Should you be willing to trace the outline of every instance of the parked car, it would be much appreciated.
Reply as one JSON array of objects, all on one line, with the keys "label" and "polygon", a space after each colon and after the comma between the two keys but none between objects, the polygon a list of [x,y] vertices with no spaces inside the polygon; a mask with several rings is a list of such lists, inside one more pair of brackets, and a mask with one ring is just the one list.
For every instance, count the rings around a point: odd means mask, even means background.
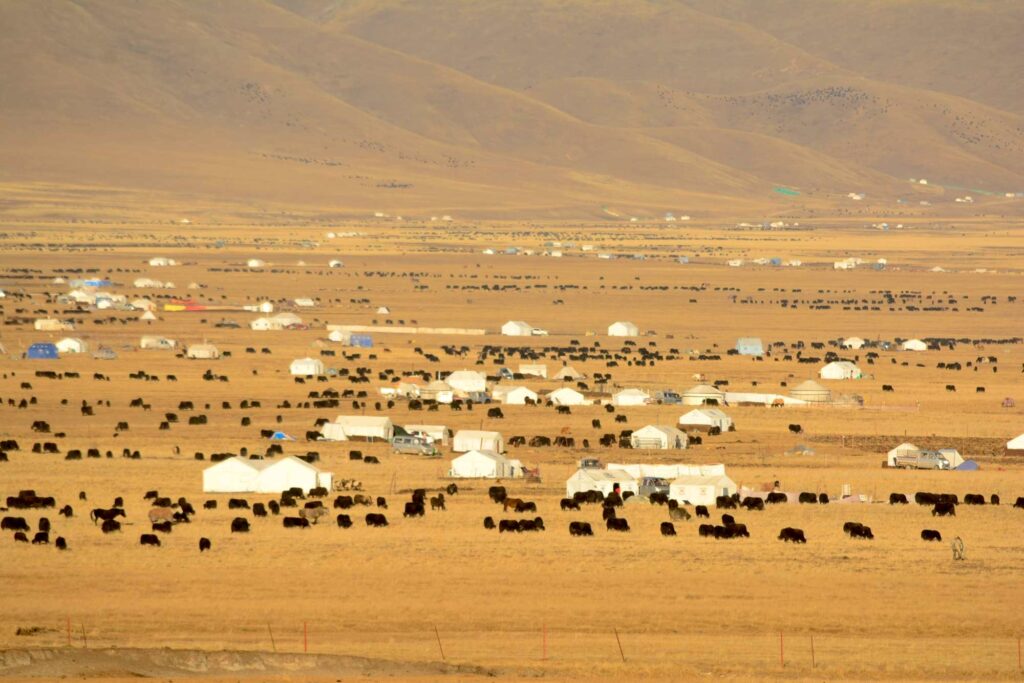
[{"label": "parked car", "polygon": [[674,405],[683,403],[680,394],[674,391],[668,390],[666,391],[662,391],[656,392],[654,397],[656,402],[659,404]]},{"label": "parked car", "polygon": [[648,497],[653,493],[663,493],[668,494],[670,490],[670,484],[666,479],[655,477],[643,477],[639,486],[639,495]]},{"label": "parked car", "polygon": [[423,438],[416,436],[402,435],[404,436],[395,436],[392,440],[392,448],[394,452],[399,453],[431,456],[440,455],[435,446]]}]

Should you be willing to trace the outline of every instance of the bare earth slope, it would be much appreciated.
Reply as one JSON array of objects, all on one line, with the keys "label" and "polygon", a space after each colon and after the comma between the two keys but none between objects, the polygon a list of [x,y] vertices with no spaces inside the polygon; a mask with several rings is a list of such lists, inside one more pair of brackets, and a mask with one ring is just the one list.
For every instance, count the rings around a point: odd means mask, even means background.
[{"label": "bare earth slope", "polygon": [[94,0],[21,0],[0,5],[0,183],[48,183],[169,193],[187,202],[213,197],[247,206],[315,207],[341,211],[460,211],[467,214],[594,216],[607,204],[628,211],[712,211],[724,205],[786,206],[773,186],[792,185],[819,201],[855,190],[889,202],[905,191],[910,177],[927,177],[934,183],[1001,193],[1024,188],[1024,96],[1015,77],[1021,57],[1012,42],[1023,12],[1013,3],[866,3],[858,13],[838,1],[786,7],[754,2],[493,2],[334,2],[330,0],[269,0],[216,4],[175,1],[122,3]]}]

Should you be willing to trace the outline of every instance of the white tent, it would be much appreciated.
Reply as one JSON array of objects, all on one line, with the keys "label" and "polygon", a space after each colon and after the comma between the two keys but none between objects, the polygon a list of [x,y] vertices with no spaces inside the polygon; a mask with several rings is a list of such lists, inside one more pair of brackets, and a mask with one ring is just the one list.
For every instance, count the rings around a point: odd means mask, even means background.
[{"label": "white tent", "polygon": [[575,390],[568,387],[563,387],[549,393],[547,397],[555,406],[569,406],[586,405],[587,401],[583,394]]},{"label": "white tent", "polygon": [[407,433],[412,434],[421,435],[425,437],[435,444],[440,444],[447,445],[449,440],[448,437],[448,430],[445,426],[441,425],[413,424],[406,424],[403,427]]},{"label": "white tent", "polygon": [[566,485],[566,496],[572,498],[576,492],[599,491],[606,496],[612,493],[617,484],[621,493],[631,492],[635,494],[639,492],[637,480],[627,472],[621,470],[581,468],[568,478]]},{"label": "white tent", "polygon": [[433,380],[420,390],[420,396],[424,399],[431,399],[444,404],[452,404],[454,397],[454,392],[452,387],[446,382],[442,380]]},{"label": "white tent", "polygon": [[255,269],[263,268],[267,264],[261,259],[254,258],[247,260],[246,264],[248,268]]},{"label": "white tent", "polygon": [[612,395],[611,401],[614,406],[637,406],[644,405],[650,402],[651,398],[649,394],[639,389],[633,388],[626,388]]},{"label": "white tent", "polygon": [[502,435],[498,432],[474,430],[459,430],[454,434],[452,448],[456,452],[464,452],[472,450],[482,450],[503,453],[505,449]]},{"label": "white tent", "polygon": [[639,330],[637,326],[631,322],[623,321],[617,321],[608,326],[608,336],[625,337],[633,337],[638,336]]},{"label": "white tent", "polygon": [[657,449],[661,450],[674,449],[687,449],[688,441],[687,435],[677,428],[666,425],[648,425],[634,431],[630,438],[632,449]]},{"label": "white tent", "polygon": [[737,491],[737,484],[725,474],[708,476],[694,475],[685,475],[674,480],[670,483],[669,498],[680,503],[688,503],[694,505],[709,505],[714,504],[718,496],[729,496]]},{"label": "white tent", "polygon": [[299,307],[303,307],[306,308],[315,306],[315,303],[313,299],[305,297],[293,299],[294,304]]},{"label": "white tent", "polygon": [[333,259],[329,261],[328,266],[331,268],[339,268],[344,266],[343,262],[339,259]]},{"label": "white tent", "polygon": [[[796,406],[807,405],[810,401],[800,398],[791,397],[773,393],[745,392],[725,392],[725,403],[732,406],[739,406],[747,404],[752,405],[761,405],[770,406],[774,405],[791,406]],[[830,397],[830,393],[827,389],[821,388]]]},{"label": "white tent", "polygon": [[328,339],[333,342],[349,343],[351,337],[351,332],[340,330],[333,330],[328,334]]},{"label": "white tent", "polygon": [[866,343],[864,339],[857,337],[850,337],[845,339],[844,339],[841,345],[844,348],[858,350],[864,347]]},{"label": "white tent", "polygon": [[537,393],[526,387],[520,386],[515,387],[496,387],[493,393],[493,398],[498,401],[506,405],[526,405],[528,399],[533,402],[538,402],[538,397]]},{"label": "white tent", "polygon": [[148,336],[142,336],[140,342],[140,348],[145,349],[172,349],[177,345],[175,340],[163,338],[163,337],[147,335]]},{"label": "white tent", "polygon": [[157,317],[153,311],[148,310],[144,312],[139,317],[140,320],[152,321],[157,319]]},{"label": "white tent", "polygon": [[794,398],[811,403],[828,403],[831,399],[831,391],[813,380],[806,380],[791,390],[790,395]]},{"label": "white tent", "polygon": [[723,405],[726,401],[725,394],[714,386],[703,384],[699,384],[685,391],[681,396],[683,405]]},{"label": "white tent", "polygon": [[1006,449],[1016,451],[1020,450],[1024,450],[1024,434],[1022,434],[1010,440],[1006,444]]},{"label": "white tent", "polygon": [[136,288],[164,288],[164,283],[158,280],[146,277],[141,277],[133,280],[133,286]]},{"label": "white tent", "polygon": [[250,321],[250,329],[257,331],[267,331],[276,329],[280,329],[269,317],[261,317]]},{"label": "white tent", "polygon": [[257,480],[262,469],[269,465],[269,461],[251,460],[236,456],[221,461],[205,468],[202,475],[203,481],[203,493],[235,493],[254,492],[257,487]]},{"label": "white tent", "polygon": [[606,470],[623,470],[638,480],[647,477],[654,477],[671,480],[686,476],[720,476],[725,474],[725,464],[698,465],[682,464],[610,464],[606,466]]},{"label": "white tent", "polygon": [[385,306],[379,306],[376,310],[376,314],[381,315],[390,315],[391,312],[389,307]]},{"label": "white tent", "polygon": [[63,354],[70,353],[82,353],[86,352],[88,347],[85,341],[79,338],[65,337],[57,342],[55,344],[59,352]]},{"label": "white tent", "polygon": [[896,457],[901,456],[915,456],[920,454],[921,450],[915,445],[908,442],[905,442],[888,451],[887,458],[887,466],[894,467]]},{"label": "white tent", "polygon": [[186,351],[186,356],[191,359],[220,359],[220,353],[215,345],[206,343],[189,345]]},{"label": "white tent", "polygon": [[862,373],[859,367],[850,361],[833,361],[822,367],[819,371],[819,378],[829,380],[840,380],[857,379],[861,378]]},{"label": "white tent", "polygon": [[305,494],[311,489],[317,487],[332,488],[332,473],[322,471],[305,461],[292,456],[275,461],[263,468],[257,477],[256,488],[256,493],[279,493],[294,487],[301,488]]},{"label": "white tent", "polygon": [[149,260],[148,265],[155,267],[161,267],[174,266],[178,265],[177,261],[171,258],[165,257],[154,257]]},{"label": "white tent", "polygon": [[467,370],[459,370],[451,373],[445,380],[448,385],[456,391],[464,393],[486,391],[486,376],[479,372]]},{"label": "white tent", "polygon": [[574,381],[586,379],[586,375],[577,371],[576,369],[571,366],[566,365],[559,369],[554,375],[552,379]]},{"label": "white tent", "polygon": [[60,320],[52,318],[43,318],[34,320],[34,329],[38,331],[57,331],[72,330],[74,326],[70,323],[66,323]]},{"label": "white tent", "polygon": [[394,427],[390,418],[378,416],[350,416],[340,415],[331,423],[325,423],[321,429],[322,437],[326,440],[341,441],[355,439],[372,440],[377,439],[390,441],[394,434]]},{"label": "white tent", "polygon": [[292,360],[289,369],[291,375],[308,376],[319,376],[324,375],[326,369],[324,364],[321,360],[309,357]]},{"label": "white tent", "polygon": [[510,320],[501,326],[501,334],[505,336],[531,336],[533,332],[533,327],[524,321]]},{"label": "white tent", "polygon": [[928,347],[924,342],[918,339],[911,339],[904,342],[901,347],[903,351],[926,351]]},{"label": "white tent", "polygon": [[547,366],[544,364],[520,364],[518,368],[519,374],[538,377],[547,378]]},{"label": "white tent", "polygon": [[513,461],[494,451],[478,450],[470,450],[452,460],[448,476],[466,478],[495,478],[523,476],[523,471],[522,465],[516,466],[517,461]]},{"label": "white tent", "polygon": [[729,431],[733,424],[732,420],[729,416],[719,409],[715,408],[696,408],[679,417],[678,423],[683,429],[704,430],[716,427],[723,433]]}]

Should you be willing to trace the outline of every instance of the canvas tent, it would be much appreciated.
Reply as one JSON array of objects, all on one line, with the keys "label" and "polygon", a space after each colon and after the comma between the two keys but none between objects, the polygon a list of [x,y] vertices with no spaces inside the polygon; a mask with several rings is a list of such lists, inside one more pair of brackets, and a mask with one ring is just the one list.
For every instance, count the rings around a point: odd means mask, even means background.
[{"label": "canvas tent", "polygon": [[576,381],[586,379],[586,374],[579,372],[571,366],[567,365],[559,369],[554,375],[552,379],[567,381]]},{"label": "canvas tent", "polygon": [[528,400],[535,403],[539,400],[537,393],[526,387],[519,386],[515,387],[496,387],[493,393],[493,399],[507,405],[526,405]]},{"label": "canvas tent", "polygon": [[452,404],[454,397],[454,390],[448,383],[442,380],[433,380],[420,390],[420,395],[423,399],[434,400],[439,403],[448,404]]},{"label": "canvas tent", "polygon": [[73,329],[73,325],[54,318],[42,318],[34,321],[34,329],[38,331],[61,331]]},{"label": "canvas tent", "polygon": [[737,492],[737,484],[724,474],[706,476],[698,475],[684,475],[670,482],[669,498],[680,503],[688,503],[694,505],[714,505],[718,496],[729,496]]},{"label": "canvas tent", "polygon": [[1009,451],[1024,451],[1024,433],[1006,442],[1005,448]]},{"label": "canvas tent", "polygon": [[496,452],[492,451],[474,449],[466,452],[452,460],[448,476],[462,478],[492,478],[519,477],[523,476],[523,466],[516,460],[511,460]]},{"label": "canvas tent", "polygon": [[25,354],[28,359],[59,359],[59,355],[57,347],[51,343],[32,343]]},{"label": "canvas tent", "polygon": [[250,460],[236,456],[211,465],[203,470],[203,492],[208,493],[279,493],[294,487],[301,488],[305,494],[312,488],[319,487],[332,488],[332,474],[318,469],[305,461],[295,457],[288,457],[274,461],[262,460]]},{"label": "canvas tent", "polygon": [[920,454],[921,450],[915,445],[908,442],[905,442],[888,451],[887,456],[887,467],[894,467],[897,456],[915,456]]},{"label": "canvas tent", "polygon": [[726,402],[724,393],[715,387],[707,384],[699,384],[685,391],[681,396],[683,405],[721,405]]},{"label": "canvas tent", "polygon": [[675,449],[685,449],[688,445],[688,438],[686,434],[673,426],[665,425],[648,425],[634,431],[630,437],[631,446],[635,449],[656,449],[660,450]]},{"label": "canvas tent", "polygon": [[732,419],[720,409],[714,408],[696,408],[679,417],[678,423],[680,427],[687,430],[708,431],[716,427],[723,433],[729,431],[733,425]]},{"label": "canvas tent", "polygon": [[85,353],[88,349],[86,342],[79,338],[66,337],[55,343],[59,353],[65,354],[70,353]]},{"label": "canvas tent", "polygon": [[505,336],[531,336],[533,333],[533,327],[524,321],[518,320],[511,320],[502,325],[501,330],[501,334]]},{"label": "canvas tent", "polygon": [[326,369],[324,364],[321,360],[309,357],[293,360],[290,365],[289,370],[291,375],[304,376],[319,376],[324,375]]},{"label": "canvas tent", "polygon": [[175,348],[176,344],[175,340],[163,338],[164,337],[146,335],[148,336],[142,336],[140,342],[140,348],[145,349],[171,349]]},{"label": "canvas tent", "polygon": [[841,346],[848,349],[858,350],[864,347],[866,343],[864,339],[857,337],[850,337],[843,340]]},{"label": "canvas tent", "polygon": [[341,441],[356,439],[365,440],[383,440],[390,441],[394,434],[394,426],[389,417],[356,415],[349,416],[339,415],[333,422],[324,424],[321,428],[322,438],[326,440]]},{"label": "canvas tent", "polygon": [[475,430],[459,430],[454,434],[452,448],[456,452],[463,452],[474,450],[492,451],[498,453],[503,453],[505,449],[502,435],[498,432]]},{"label": "canvas tent", "polygon": [[255,269],[262,268],[267,264],[261,259],[254,258],[247,260],[246,264],[248,268]]},{"label": "canvas tent", "polygon": [[839,380],[860,379],[862,375],[860,368],[850,361],[833,361],[822,367],[819,371],[819,378],[827,380]]},{"label": "canvas tent", "polygon": [[451,373],[445,380],[452,389],[459,392],[465,393],[486,391],[486,376],[479,372],[467,370],[459,370]]},{"label": "canvas tent", "polygon": [[518,368],[519,375],[547,378],[547,366],[544,364],[520,364]]},{"label": "canvas tent", "polygon": [[907,351],[926,351],[928,347],[926,343],[918,339],[909,339],[911,340],[904,341],[901,346],[902,350]]},{"label": "canvas tent", "polygon": [[576,492],[599,491],[605,496],[611,494],[617,486],[621,493],[631,492],[637,494],[639,489],[637,480],[628,473],[622,470],[585,468],[581,468],[567,479],[566,488],[566,496],[572,498]]},{"label": "canvas tent", "polygon": [[568,387],[563,387],[551,392],[547,395],[547,399],[551,401],[553,405],[560,406],[574,406],[587,404],[587,400],[582,393]]},{"label": "canvas tent", "polygon": [[447,445],[449,441],[448,436],[448,429],[442,425],[412,424],[407,424],[402,427],[408,434],[426,437],[431,443],[438,444]]},{"label": "canvas tent", "polygon": [[608,336],[625,337],[633,337],[638,336],[639,332],[638,326],[631,322],[625,321],[617,321],[608,326]]},{"label": "canvas tent", "polygon": [[644,405],[650,402],[651,398],[649,394],[639,389],[633,388],[626,388],[612,395],[611,403],[616,406],[637,406]]},{"label": "canvas tent", "polygon": [[744,337],[738,339],[735,348],[740,355],[755,356],[760,356],[764,355],[764,348],[760,338],[752,337]]},{"label": "canvas tent", "polygon": [[191,359],[220,359],[220,353],[215,345],[207,343],[189,345],[186,352],[186,356]]},{"label": "canvas tent", "polygon": [[831,399],[831,391],[816,382],[812,380],[808,380],[795,387],[790,391],[790,395],[794,398],[811,403],[828,403]]}]

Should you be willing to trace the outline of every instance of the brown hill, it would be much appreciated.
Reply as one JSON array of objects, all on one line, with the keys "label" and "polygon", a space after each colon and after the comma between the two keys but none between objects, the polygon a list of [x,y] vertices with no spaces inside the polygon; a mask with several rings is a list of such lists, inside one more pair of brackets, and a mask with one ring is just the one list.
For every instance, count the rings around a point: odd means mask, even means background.
[{"label": "brown hill", "polygon": [[[884,204],[911,190],[907,178],[1001,193],[1024,187],[1024,95],[1014,77],[1022,59],[1011,38],[1023,12],[1013,3],[866,2],[856,14],[847,3],[689,2],[548,0],[524,2],[259,0],[243,3],[195,3],[179,0],[126,3],[96,0],[28,0],[0,4],[0,119],[0,180],[8,184],[45,183],[178,198],[183,205],[222,202],[249,213],[295,210],[357,215],[370,211],[509,216],[598,216],[607,205],[627,214],[780,212],[860,190]],[[979,52],[937,49],[936,35],[956,46],[957,26],[985,44]],[[775,185],[797,186],[803,194],[796,200],[771,192]]]}]

